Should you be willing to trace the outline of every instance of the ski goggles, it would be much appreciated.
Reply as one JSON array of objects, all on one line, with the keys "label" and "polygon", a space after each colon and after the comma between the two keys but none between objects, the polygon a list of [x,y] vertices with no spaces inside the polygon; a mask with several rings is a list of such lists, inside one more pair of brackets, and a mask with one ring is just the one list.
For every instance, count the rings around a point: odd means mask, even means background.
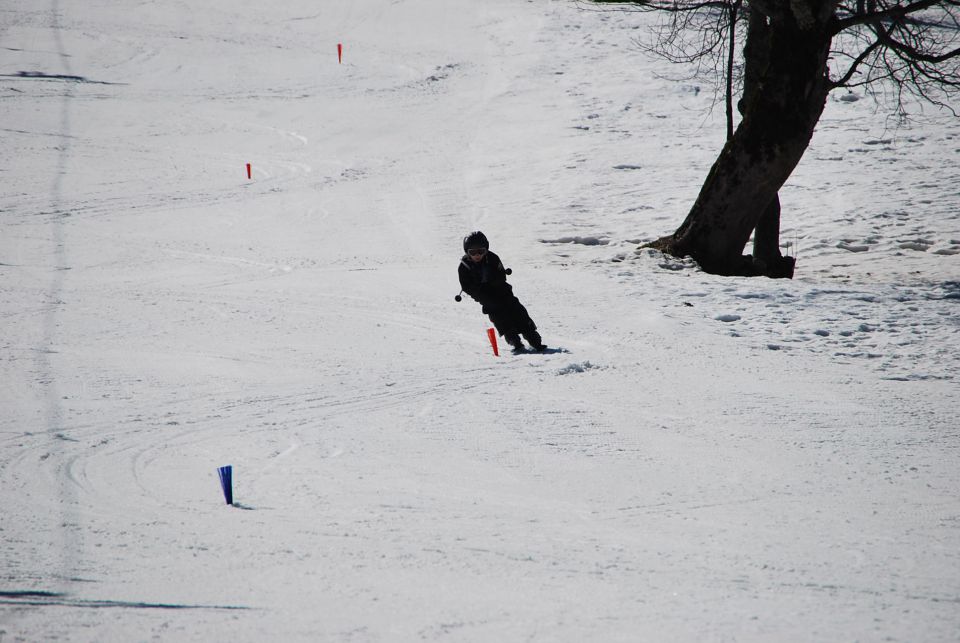
[{"label": "ski goggles", "polygon": [[477,248],[473,249],[468,249],[467,253],[471,256],[482,256],[486,254],[487,250],[483,248]]}]

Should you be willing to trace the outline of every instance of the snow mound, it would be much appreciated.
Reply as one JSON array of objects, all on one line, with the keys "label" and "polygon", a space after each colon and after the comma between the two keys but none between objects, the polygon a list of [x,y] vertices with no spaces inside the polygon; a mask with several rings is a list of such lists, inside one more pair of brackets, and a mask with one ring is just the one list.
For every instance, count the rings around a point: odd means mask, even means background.
[{"label": "snow mound", "polygon": [[609,244],[609,240],[600,237],[592,236],[566,236],[555,239],[542,239],[540,243],[549,244],[569,244],[590,246],[607,245]]},{"label": "snow mound", "polygon": [[585,361],[581,363],[573,363],[556,371],[558,375],[567,375],[577,373],[581,373],[600,368],[589,361]]}]

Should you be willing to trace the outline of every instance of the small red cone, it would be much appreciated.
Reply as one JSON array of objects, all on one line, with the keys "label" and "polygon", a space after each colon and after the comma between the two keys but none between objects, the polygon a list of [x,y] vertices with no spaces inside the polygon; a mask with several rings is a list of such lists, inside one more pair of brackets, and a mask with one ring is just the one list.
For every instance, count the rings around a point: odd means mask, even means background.
[{"label": "small red cone", "polygon": [[487,331],[488,337],[492,347],[495,356],[499,356],[498,346],[497,344],[496,333],[494,328],[489,328]]},{"label": "small red cone", "polygon": [[248,179],[252,178],[251,177],[251,165],[250,163],[246,163],[246,170]]},{"label": "small red cone", "polygon": [[343,47],[342,43],[338,43],[337,47],[338,57],[338,61],[341,65],[342,63],[342,53]]}]

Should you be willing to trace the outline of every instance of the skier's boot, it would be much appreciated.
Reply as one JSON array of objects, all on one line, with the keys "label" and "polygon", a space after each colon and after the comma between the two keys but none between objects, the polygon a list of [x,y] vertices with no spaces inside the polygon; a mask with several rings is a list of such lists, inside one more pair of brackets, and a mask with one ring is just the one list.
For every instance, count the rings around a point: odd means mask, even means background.
[{"label": "skier's boot", "polygon": [[535,331],[528,331],[523,334],[524,337],[535,351],[540,352],[546,351],[546,346],[542,342],[541,336]]},{"label": "skier's boot", "polygon": [[504,336],[505,341],[512,347],[515,353],[520,352],[524,352],[525,349],[519,335],[512,333]]}]

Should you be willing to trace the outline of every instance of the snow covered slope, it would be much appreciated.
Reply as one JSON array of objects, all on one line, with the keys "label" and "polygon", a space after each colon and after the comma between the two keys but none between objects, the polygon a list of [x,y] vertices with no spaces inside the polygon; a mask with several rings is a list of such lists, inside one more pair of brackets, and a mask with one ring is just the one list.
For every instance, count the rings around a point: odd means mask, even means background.
[{"label": "snow covered slope", "polygon": [[[641,17],[547,0],[394,0],[247,2],[9,0],[0,13],[0,640],[609,641],[952,641],[960,637],[960,351],[960,122],[929,110],[908,127],[894,128],[866,96],[834,96],[807,155],[783,193],[785,238],[799,254],[797,279],[790,281],[720,279],[635,247],[672,230],[681,222],[723,139],[710,87],[638,52]],[[554,353],[492,357],[479,305],[453,301],[462,235],[481,228],[513,271],[512,282]],[[233,465],[235,507],[223,503],[215,469]]]}]

